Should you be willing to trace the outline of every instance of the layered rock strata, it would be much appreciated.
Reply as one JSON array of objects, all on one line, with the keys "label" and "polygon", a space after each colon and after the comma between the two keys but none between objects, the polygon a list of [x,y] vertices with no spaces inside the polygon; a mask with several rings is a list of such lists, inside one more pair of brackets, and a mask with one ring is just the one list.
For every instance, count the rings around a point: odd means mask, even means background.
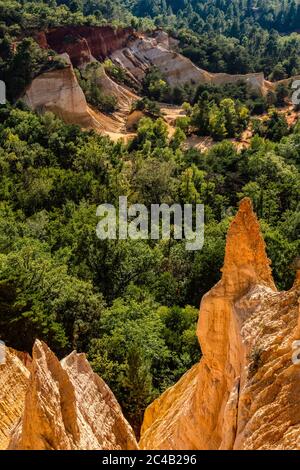
[{"label": "layered rock strata", "polygon": [[222,73],[210,73],[205,70],[198,67],[190,60],[174,50],[174,43],[166,33],[159,31],[153,37],[144,35],[127,41],[126,46],[111,53],[110,57],[115,62],[128,71],[132,79],[141,82],[150,66],[156,66],[162,73],[171,86],[182,85],[188,83],[192,85],[197,85],[203,83],[219,85],[229,83],[236,83],[240,81],[246,82],[249,87],[261,94],[266,94],[264,77],[263,73],[255,73],[243,75],[233,75]]},{"label": "layered rock strata", "polygon": [[36,38],[41,47],[54,49],[58,54],[67,53],[74,67],[81,67],[94,60],[103,60],[109,57],[116,63],[126,70],[132,81],[139,85],[142,81],[146,72],[150,67],[155,66],[159,68],[170,85],[174,86],[189,83],[193,85],[204,83],[219,85],[227,83],[234,83],[245,80],[249,87],[262,94],[266,94],[272,84],[265,81],[263,73],[254,73],[243,75],[233,75],[222,73],[210,73],[198,67],[190,60],[177,52],[177,41],[169,36],[166,32],[159,30],[150,35],[137,33],[129,28],[119,28],[115,29],[109,26],[104,27],[72,26],[49,29],[49,31],[37,33]]},{"label": "layered rock strata", "polygon": [[36,38],[39,44],[43,48],[48,48],[52,49],[58,53],[68,53],[74,66],[78,67],[90,61],[92,57],[98,60],[102,60],[109,56],[112,52],[125,46],[129,38],[135,35],[131,28],[114,28],[111,26],[104,26],[100,27],[94,26],[66,26],[51,29],[37,34]]}]

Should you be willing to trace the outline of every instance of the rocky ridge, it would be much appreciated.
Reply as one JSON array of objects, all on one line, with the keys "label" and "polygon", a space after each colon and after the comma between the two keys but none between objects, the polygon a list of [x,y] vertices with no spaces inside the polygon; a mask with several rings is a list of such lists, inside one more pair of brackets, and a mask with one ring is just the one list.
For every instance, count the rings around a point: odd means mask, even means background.
[{"label": "rocky ridge", "polygon": [[124,450],[137,449],[137,445],[133,431],[125,419],[119,406],[112,392],[100,377],[93,372],[84,354],[78,354],[74,352],[60,362],[49,348],[43,343],[37,340],[34,345],[32,361],[29,372],[17,356],[9,352],[6,364],[1,366],[5,372],[0,374],[1,385],[5,384],[4,391],[1,387],[0,415],[1,429],[0,449],[26,450]]},{"label": "rocky ridge", "polygon": [[117,96],[120,109],[119,113],[109,116],[92,109],[88,104],[84,94],[78,82],[71,62],[67,53],[60,55],[66,61],[66,67],[64,68],[43,73],[34,79],[26,91],[23,100],[29,107],[39,113],[52,112],[68,124],[76,124],[86,129],[93,129],[101,133],[109,135],[114,139],[114,133],[118,137],[124,126],[123,115],[129,112],[131,105],[136,98],[134,94],[114,82],[103,72],[98,86],[104,86],[106,91],[113,96]]},{"label": "rocky ridge", "polygon": [[196,85],[204,83],[219,85],[227,83],[235,83],[239,81],[244,81],[253,89],[261,94],[265,94],[265,82],[263,73],[255,73],[244,75],[233,75],[222,73],[210,73],[196,66],[193,62],[176,51],[177,42],[162,31],[157,31],[153,36],[141,35],[137,38],[129,38],[125,47],[112,52],[110,56],[113,61],[128,71],[132,78],[138,81],[142,81],[146,71],[152,66],[157,66],[171,86],[182,85],[188,83],[192,85]]},{"label": "rocky ridge", "polygon": [[59,54],[68,53],[74,66],[79,67],[84,65],[94,59],[101,61],[106,58],[114,51],[125,46],[129,38],[136,36],[132,28],[114,28],[110,26],[66,26],[51,29],[37,33],[35,37],[37,41],[42,48],[51,48]]},{"label": "rocky ridge", "polygon": [[82,67],[95,60],[101,61],[107,58],[111,58],[116,63],[126,70],[131,79],[139,85],[150,66],[157,66],[164,75],[171,86],[188,83],[192,84],[209,83],[218,85],[228,83],[233,83],[243,80],[252,88],[263,94],[267,92],[263,73],[254,73],[243,75],[232,75],[224,73],[210,73],[198,67],[190,60],[177,52],[178,41],[170,37],[166,32],[159,30],[151,34],[139,33],[129,28],[119,28],[115,29],[109,26],[101,27],[76,26],[55,28],[37,34],[36,38],[41,47],[54,49],[58,54],[67,53],[74,67]]}]

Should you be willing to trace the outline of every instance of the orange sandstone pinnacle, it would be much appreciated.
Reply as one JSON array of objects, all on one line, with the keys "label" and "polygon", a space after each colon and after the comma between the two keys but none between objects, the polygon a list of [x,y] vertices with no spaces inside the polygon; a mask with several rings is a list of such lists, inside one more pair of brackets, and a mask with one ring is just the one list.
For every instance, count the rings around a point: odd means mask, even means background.
[{"label": "orange sandstone pinnacle", "polygon": [[146,411],[142,428],[140,448],[147,449],[300,449],[300,366],[292,362],[292,343],[300,338],[299,301],[300,285],[297,281],[289,292],[278,292],[275,287],[259,226],[250,199],[246,198],[240,204],[239,210],[230,227],[227,238],[224,266],[222,270],[222,279],[202,298],[197,333],[203,354],[202,359],[175,384],[150,405]]}]

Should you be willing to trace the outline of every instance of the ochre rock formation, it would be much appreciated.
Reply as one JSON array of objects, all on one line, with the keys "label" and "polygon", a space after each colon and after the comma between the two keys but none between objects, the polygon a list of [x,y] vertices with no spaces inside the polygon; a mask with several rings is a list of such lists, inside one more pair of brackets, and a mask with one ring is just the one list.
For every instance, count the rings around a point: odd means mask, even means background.
[{"label": "ochre rock formation", "polygon": [[33,360],[30,368],[31,372],[26,393],[24,410],[21,418],[11,434],[9,449],[22,450],[128,450],[138,448],[132,429],[123,416],[121,409],[111,391],[101,378],[92,371],[84,354],[78,354],[74,352],[60,362],[45,344],[37,340],[33,348]]},{"label": "ochre rock formation", "polygon": [[27,89],[24,98],[25,103],[32,109],[39,112],[51,111],[68,123],[79,124],[84,127],[93,127],[92,119],[88,112],[88,108],[85,96],[77,81],[74,71],[67,54],[63,54],[63,58],[68,62],[65,68],[51,71],[43,73],[34,79],[31,84]]},{"label": "ochre rock formation", "polygon": [[203,355],[201,361],[185,374],[177,384],[169,389],[146,409],[139,447],[146,449],[300,449],[300,366],[292,362],[293,342],[300,339],[299,302],[300,287],[299,274],[293,288],[287,292],[278,292],[272,278],[270,264],[265,252],[265,246],[250,200],[244,198],[228,232],[224,265],[221,280],[202,300],[197,332]]},{"label": "ochre rock formation", "polygon": [[[113,51],[125,46],[129,38],[135,37],[133,30],[129,28],[124,28],[77,26],[68,26],[37,33],[34,37],[42,48],[51,48],[67,60],[69,67],[69,73],[65,72],[66,77],[59,71],[55,74],[44,74],[34,80],[35,88],[31,86],[24,99],[31,108],[36,109],[36,89],[41,90],[41,98],[38,109],[44,110],[49,109],[62,118],[65,122],[78,124],[84,128],[91,128],[108,135],[115,140],[127,133],[126,128],[127,117],[131,110],[133,103],[139,99],[137,95],[126,87],[112,80],[106,73],[104,67],[99,75],[97,84],[102,93],[117,99],[117,111],[109,116],[92,109],[88,106],[75,76],[72,66],[82,68],[91,62],[100,61],[109,56]],[[49,99],[48,92],[40,82],[50,79],[51,95],[55,94],[54,99]],[[58,83],[63,80],[67,81],[70,85]],[[59,81],[55,80],[60,77]]]},{"label": "ochre rock formation", "polygon": [[123,115],[127,115],[130,111],[134,102],[140,98],[137,95],[128,89],[112,80],[106,73],[104,67],[103,67],[98,79],[97,84],[99,87],[106,95],[113,96],[117,99],[118,107],[119,112],[123,113]]},{"label": "ochre rock formation", "polygon": [[[250,88],[263,95],[275,90],[277,83],[272,83],[264,79],[263,73],[254,73],[243,75],[233,75],[222,73],[210,73],[198,67],[190,60],[177,52],[178,46],[178,41],[169,36],[166,32],[159,30],[150,34],[142,33],[137,33],[130,28],[122,28],[82,26],[66,26],[35,33],[34,37],[42,48],[52,48],[66,60],[66,68],[54,70],[43,73],[35,78],[27,89],[24,100],[29,107],[38,112],[52,111],[68,124],[77,124],[86,129],[93,129],[100,133],[108,135],[112,139],[116,141],[120,139],[127,140],[134,136],[130,133],[132,104],[140,98],[135,93],[127,87],[115,81],[105,73],[104,67],[98,81],[98,85],[101,92],[117,99],[117,111],[109,115],[100,112],[87,104],[86,99],[74,73],[73,66],[83,68],[89,63],[102,60],[109,57],[114,63],[122,67],[136,90],[140,90],[145,73],[153,66],[158,67],[167,81],[172,86],[186,84],[197,85],[202,83],[219,85],[244,81]],[[174,123],[171,123],[170,136],[174,133]],[[168,118],[164,117],[168,124]],[[284,81],[278,83],[288,83]]]},{"label": "ochre rock formation", "polygon": [[188,83],[196,85],[202,83],[206,83],[218,85],[229,83],[235,83],[239,81],[244,81],[253,89],[262,94],[265,93],[263,73],[255,73],[244,75],[233,75],[222,73],[210,73],[196,66],[192,61],[180,54],[174,51],[174,43],[165,32],[159,31],[152,36],[143,35],[138,38],[130,38],[125,47],[111,53],[111,59],[128,71],[132,79],[140,81],[142,80],[150,66],[157,66],[163,74],[170,85],[173,86]]},{"label": "ochre rock formation", "polygon": [[24,409],[25,397],[30,373],[23,362],[30,364],[27,355],[6,348],[5,363],[0,365],[0,450],[6,449],[8,445],[11,431],[22,414]]},{"label": "ochre rock formation", "polygon": [[65,52],[68,53],[74,66],[78,67],[89,61],[93,57],[98,60],[102,60],[109,56],[112,52],[125,46],[128,38],[135,34],[131,28],[114,28],[110,26],[68,26],[50,29],[48,31],[37,33],[36,38],[40,46],[44,48],[50,48],[60,54]]},{"label": "ochre rock formation", "polygon": [[[279,292],[275,287],[258,222],[249,199],[244,199],[228,231],[222,280],[202,299],[197,333],[203,354],[201,361],[149,406],[146,411],[141,432],[140,449],[215,449],[277,449],[300,449],[300,371],[299,358],[295,355],[294,342],[300,340],[300,313],[299,309],[300,275],[298,270],[294,285],[288,292]],[[93,372],[84,354],[72,353],[60,362],[44,343],[35,341],[32,360],[26,355],[6,348],[6,362],[0,366],[0,449],[98,449],[116,450],[138,449],[132,429],[125,419],[113,394],[101,378]]]},{"label": "ochre rock formation", "polygon": [[[64,53],[62,56],[66,62],[67,67],[43,73],[35,78],[27,89],[23,99],[28,106],[39,113],[43,113],[47,111],[51,111],[65,122],[69,124],[77,124],[86,129],[93,129],[101,133],[112,135],[120,132],[124,125],[125,119],[118,114],[115,116],[108,116],[98,111],[91,109],[87,103],[84,93],[79,85],[71,63],[68,54]],[[134,94],[120,86],[116,84],[103,72],[100,82],[105,84],[108,94],[117,95],[120,102],[121,110],[129,109],[130,106],[136,98]]]},{"label": "ochre rock formation", "polygon": [[152,34],[137,34],[132,28],[113,28],[109,26],[102,27],[84,26],[67,26],[49,29],[48,31],[36,33],[35,37],[41,47],[46,48],[51,48],[59,54],[68,53],[74,67],[81,67],[94,60],[103,60],[109,57],[116,63],[123,67],[134,82],[140,84],[150,66],[157,66],[164,75],[171,86],[188,83],[193,84],[208,83],[218,85],[229,83],[235,83],[239,81],[244,81],[253,89],[262,94],[266,94],[272,84],[265,81],[263,73],[254,73],[243,75],[233,75],[222,73],[210,73],[198,67],[190,60],[177,52],[177,41],[160,29]]}]

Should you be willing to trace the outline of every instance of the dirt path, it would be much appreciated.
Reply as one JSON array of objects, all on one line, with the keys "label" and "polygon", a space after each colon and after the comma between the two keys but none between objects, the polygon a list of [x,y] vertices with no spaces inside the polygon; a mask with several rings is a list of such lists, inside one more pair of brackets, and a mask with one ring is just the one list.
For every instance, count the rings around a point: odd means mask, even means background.
[{"label": "dirt path", "polygon": [[[126,142],[135,137],[136,133],[130,130],[126,131],[128,115],[123,111],[117,112],[110,116],[98,112],[94,109],[90,109],[91,114],[97,123],[98,130],[111,138],[115,142],[121,139]],[[185,117],[186,113],[181,106],[169,105],[163,103],[160,106],[162,117],[166,123],[168,130],[168,135],[171,139],[175,132],[176,120],[181,117]],[[202,152],[207,150],[217,143],[211,137],[207,136],[202,137],[193,134],[187,137],[185,144],[185,149],[195,148]],[[253,134],[250,126],[243,133],[240,138],[229,139],[236,147],[239,151],[249,147]],[[286,107],[276,110],[280,113],[285,115],[289,126],[294,125],[299,118],[300,112],[294,110],[293,105],[287,105]],[[261,116],[254,117],[261,120],[267,119],[268,115],[267,113]]]},{"label": "dirt path", "polygon": [[185,111],[183,110],[181,106],[180,106],[161,104],[160,109],[163,117],[165,121],[169,124],[173,126],[175,126],[176,122],[177,119],[181,117],[185,117],[186,115]]}]

